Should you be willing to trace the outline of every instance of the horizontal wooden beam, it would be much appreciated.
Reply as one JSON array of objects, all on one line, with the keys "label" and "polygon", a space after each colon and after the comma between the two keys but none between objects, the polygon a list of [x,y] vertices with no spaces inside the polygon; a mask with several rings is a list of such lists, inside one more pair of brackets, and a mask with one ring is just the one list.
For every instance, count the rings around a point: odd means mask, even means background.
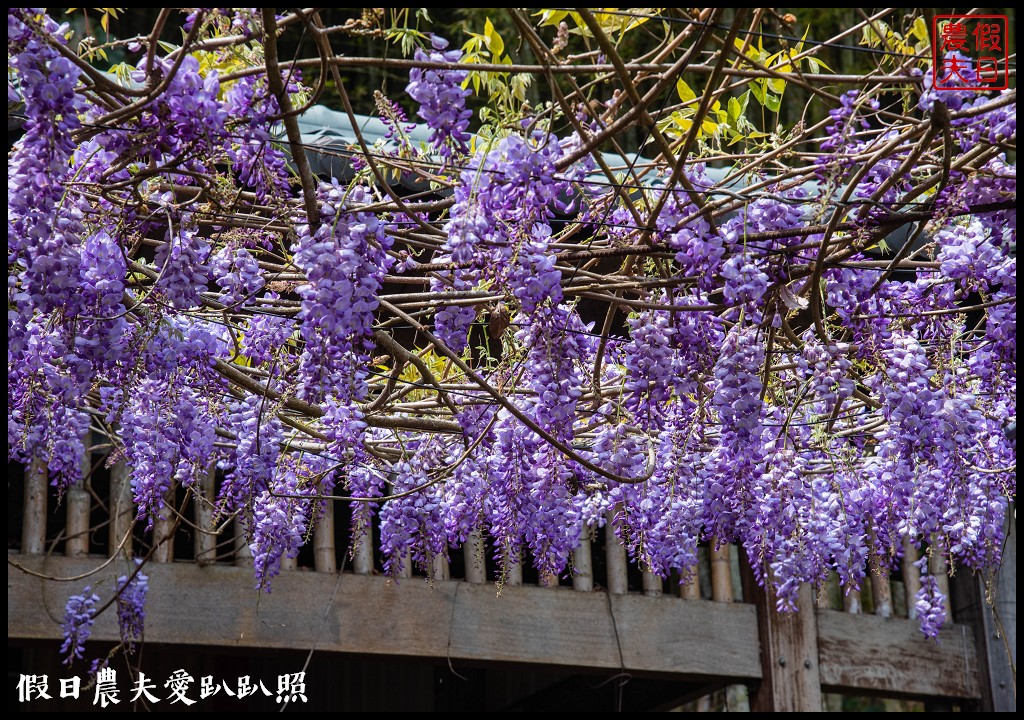
[{"label": "horizontal wooden beam", "polygon": [[[275,579],[270,595],[256,592],[251,570],[231,566],[173,563],[148,565],[149,587],[145,638],[146,642],[244,648],[287,648],[378,655],[448,658],[476,662],[517,663],[670,675],[700,679],[727,678],[757,680],[761,673],[754,606],[682,600],[673,596],[651,597],[575,591],[568,588],[505,587],[498,596],[493,585],[476,585],[460,581],[436,581],[432,587],[417,577],[396,584],[382,577],[290,571]],[[127,563],[114,564],[92,577],[72,582],[45,581],[23,572],[11,563],[56,577],[72,577],[95,568],[102,560],[8,555],[8,638],[59,639],[59,623],[67,597],[90,583],[103,602],[112,597],[114,578],[128,570]],[[107,612],[97,620],[92,638],[109,642],[117,639],[115,613]]]},{"label": "horizontal wooden beam", "polygon": [[937,696],[953,698],[976,698],[980,697],[979,672],[972,629],[964,625],[946,625],[937,641],[923,637],[917,620],[854,614],[822,609],[817,616],[819,658],[821,682],[826,689],[847,692],[854,690],[889,696]]},{"label": "horizontal wooden beam", "polygon": [[[256,592],[251,569],[222,565],[199,566],[192,563],[153,564],[147,566],[150,582],[145,639],[150,643],[247,648],[315,649],[319,651],[571,667],[582,670],[622,670],[706,680],[756,681],[762,677],[755,606],[685,600],[670,596],[612,595],[602,592],[577,592],[567,588],[505,587],[498,596],[493,585],[476,585],[460,581],[436,581],[432,587],[417,577],[394,583],[382,577],[290,571],[275,579],[272,594]],[[978,667],[971,629],[957,624],[944,629],[937,643],[922,636],[915,621],[821,610],[817,618],[820,676],[826,690],[900,696],[979,697]],[[8,638],[59,640],[59,624],[67,597],[90,583],[104,602],[111,597],[115,578],[130,568],[121,560],[90,577],[66,583],[40,579],[19,570],[17,565],[58,578],[73,577],[94,569],[103,559],[8,555]],[[107,641],[117,640],[115,613],[107,612],[95,623],[93,639]]]}]

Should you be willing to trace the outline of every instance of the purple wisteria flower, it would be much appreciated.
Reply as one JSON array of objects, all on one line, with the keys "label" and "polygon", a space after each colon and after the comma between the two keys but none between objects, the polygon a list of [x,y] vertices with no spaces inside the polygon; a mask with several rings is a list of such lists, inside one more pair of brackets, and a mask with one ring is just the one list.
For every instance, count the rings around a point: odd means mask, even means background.
[{"label": "purple wisteria flower", "polygon": [[61,628],[64,640],[59,652],[68,654],[63,663],[69,666],[77,659],[83,659],[84,645],[91,634],[92,627],[95,621],[96,605],[99,601],[99,596],[91,592],[91,586],[87,586],[81,594],[71,596],[66,605],[64,619]]}]

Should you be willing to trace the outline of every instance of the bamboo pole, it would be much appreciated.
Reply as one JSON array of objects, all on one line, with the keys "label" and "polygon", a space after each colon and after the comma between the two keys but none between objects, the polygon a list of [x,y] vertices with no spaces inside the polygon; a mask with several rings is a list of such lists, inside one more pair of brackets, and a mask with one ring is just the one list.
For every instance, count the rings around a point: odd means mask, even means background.
[{"label": "bamboo pole", "polygon": [[175,495],[173,484],[167,495],[164,506],[160,508],[153,524],[152,537],[154,549],[151,558],[155,563],[168,563],[174,560],[174,541],[173,537],[175,525],[172,509]]},{"label": "bamboo pole", "polygon": [[109,505],[110,519],[108,537],[108,553],[111,557],[120,551],[125,557],[131,557],[133,553],[133,539],[130,534],[132,530],[133,499],[128,468],[124,462],[117,462],[110,468],[110,482]]},{"label": "bamboo pole", "polygon": [[213,500],[215,496],[216,466],[212,464],[209,470],[195,487],[194,517],[197,528],[194,538],[194,552],[197,563],[203,565],[215,562],[216,554],[217,536],[213,534],[213,521],[214,511]]},{"label": "bamboo pole", "polygon": [[829,583],[830,577],[821,583],[815,598],[815,603],[817,608],[822,610],[831,608]]},{"label": "bamboo pole", "polygon": [[91,453],[89,449],[91,441],[91,433],[87,432],[83,443],[86,449],[83,454],[81,464],[81,476],[67,489],[66,500],[66,518],[65,527],[66,533],[65,554],[70,557],[78,557],[87,555],[89,549],[90,497],[85,487],[86,480],[90,475],[92,470]]},{"label": "bamboo pole", "polygon": [[573,588],[578,591],[585,592],[593,591],[593,576],[592,549],[589,529],[585,529],[581,536],[580,544],[573,554]]},{"label": "bamboo pole", "polygon": [[937,588],[944,598],[944,606],[947,622],[953,622],[952,605],[950,594],[949,571],[943,540],[934,537],[929,557],[929,570],[935,579]]},{"label": "bamboo pole", "polygon": [[732,547],[729,543],[716,547],[713,543],[710,549],[711,582],[712,588],[712,601],[717,602],[729,603],[733,602],[732,576],[730,560]]},{"label": "bamboo pole", "polygon": [[398,578],[412,578],[412,569],[411,552],[407,549],[403,556],[401,569],[397,574]]},{"label": "bamboo pole", "polygon": [[843,599],[844,611],[853,614],[860,614],[862,610],[861,591],[858,589],[854,589],[847,587],[845,590]]},{"label": "bamboo pole", "polygon": [[281,557],[280,567],[282,571],[289,571],[296,570],[298,566],[297,557],[290,557],[286,554]]},{"label": "bamboo pole", "polygon": [[608,591],[613,594],[625,594],[628,589],[628,582],[626,548],[614,531],[617,524],[615,517],[618,508],[614,508],[607,513],[606,532],[606,558]]},{"label": "bamboo pole", "polygon": [[469,534],[463,547],[466,581],[472,584],[483,584],[486,579],[486,570],[484,554],[484,545],[480,531],[476,530]]},{"label": "bamboo pole", "polygon": [[38,457],[34,457],[26,471],[24,482],[24,496],[21,552],[27,554],[42,554],[45,549],[48,482],[48,471],[46,463]]},{"label": "bamboo pole", "polygon": [[543,587],[558,587],[559,583],[559,579],[557,575],[553,573],[547,573],[541,572],[538,576],[538,586]]},{"label": "bamboo pole", "polygon": [[248,538],[248,528],[251,522],[251,516],[247,511],[243,510],[236,515],[235,521],[234,542],[234,565],[242,567],[250,567],[253,561],[253,557]]},{"label": "bamboo pole", "polygon": [[373,559],[372,528],[368,526],[366,528],[353,531],[353,550],[352,554],[353,562],[353,570],[356,574],[365,575],[371,574],[373,569]]},{"label": "bamboo pole", "polygon": [[65,555],[72,557],[87,556],[89,547],[90,505],[90,494],[83,488],[81,479],[68,488],[66,496],[67,511],[66,526],[67,537],[65,545]]},{"label": "bamboo pole", "polygon": [[642,574],[642,591],[645,596],[654,597],[659,596],[663,594],[663,579],[655,573],[645,570]]},{"label": "bamboo pole", "polygon": [[432,558],[431,567],[431,579],[434,581],[446,581],[450,579],[450,567],[448,559],[444,553],[439,553]]},{"label": "bamboo pole", "polygon": [[694,567],[689,581],[680,585],[680,597],[685,600],[699,600],[701,597],[700,590],[699,573],[698,568]]},{"label": "bamboo pole", "polygon": [[522,563],[522,556],[521,553],[513,558],[508,559],[515,562],[507,567],[505,584],[512,586],[520,586],[523,584]]},{"label": "bamboo pole", "polygon": [[[710,561],[712,592],[712,601],[722,603],[730,603],[734,602],[733,591],[732,564],[733,544],[724,544],[716,548],[713,542],[710,548]],[[746,687],[742,685],[729,685],[724,690],[724,699],[727,711],[744,711],[749,712],[749,697]]]},{"label": "bamboo pole", "polygon": [[913,564],[919,560],[919,552],[917,548],[909,538],[904,538],[903,543],[904,555],[901,568],[905,591],[905,596],[907,615],[909,619],[917,619],[916,596],[921,587],[920,572]]},{"label": "bamboo pole", "polygon": [[316,572],[329,573],[336,573],[337,567],[335,540],[335,505],[333,500],[327,500],[321,516],[314,531],[314,566]]},{"label": "bamboo pole", "polygon": [[893,607],[889,573],[882,568],[876,553],[872,551],[869,555],[869,566],[874,614],[887,618],[893,615]]}]

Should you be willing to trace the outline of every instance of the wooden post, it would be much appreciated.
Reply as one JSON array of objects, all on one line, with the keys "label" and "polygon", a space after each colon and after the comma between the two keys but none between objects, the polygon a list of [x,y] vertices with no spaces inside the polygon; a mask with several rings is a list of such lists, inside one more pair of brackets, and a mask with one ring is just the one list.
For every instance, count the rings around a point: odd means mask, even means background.
[{"label": "wooden post", "polygon": [[214,510],[213,501],[215,496],[216,466],[214,463],[195,487],[194,515],[196,527],[194,539],[194,552],[196,561],[201,565],[213,563],[216,559],[217,536],[213,534],[213,522]]},{"label": "wooden post", "polygon": [[823,710],[818,660],[817,629],[813,592],[809,584],[804,584],[799,588],[798,612],[777,612],[775,594],[758,589],[751,592],[757,603],[762,659],[763,679],[751,696],[750,707],[752,711],[779,712],[817,712]]},{"label": "wooden post", "polygon": [[961,568],[953,579],[951,586],[952,602],[958,622],[972,626],[980,673],[982,696],[977,710],[985,712],[1012,712],[1016,710],[1015,678],[1016,656],[1016,568],[1015,519],[1012,508],[1007,515],[1006,536],[1000,568],[989,581],[987,590],[983,577]]},{"label": "wooden post", "polygon": [[335,506],[333,500],[326,500],[324,509],[314,531],[314,566],[316,572],[333,573],[337,571],[337,564],[335,546]]},{"label": "wooden post", "polygon": [[904,554],[901,569],[905,592],[907,615],[908,619],[917,619],[916,596],[921,587],[920,572],[914,565],[920,558],[918,549],[909,538],[904,538],[903,543]]},{"label": "wooden post", "polygon": [[21,552],[27,554],[42,554],[45,550],[48,482],[48,471],[46,463],[38,457],[34,457],[26,471],[24,482],[24,496]]},{"label": "wooden post", "polygon": [[583,592],[593,591],[592,549],[589,529],[585,528],[581,535],[580,544],[573,554],[573,586],[575,590]]},{"label": "wooden post", "polygon": [[614,531],[616,524],[615,517],[617,509],[608,510],[605,530],[606,544],[606,559],[608,592],[615,594],[625,594],[628,589],[627,560],[626,549]]},{"label": "wooden post", "polygon": [[484,555],[484,543],[480,531],[476,530],[469,534],[463,547],[466,581],[473,584],[483,584],[486,580],[486,567]]},{"label": "wooden post", "polygon": [[730,560],[730,551],[731,545],[726,544],[716,547],[713,541],[710,550],[710,559],[712,594],[712,601],[731,603],[733,598],[732,582]]},{"label": "wooden post", "polygon": [[133,539],[130,534],[132,530],[133,506],[133,495],[127,465],[119,461],[110,468],[110,483],[109,504],[110,520],[108,538],[108,554],[112,556],[119,552],[126,557],[131,557],[133,553]]}]

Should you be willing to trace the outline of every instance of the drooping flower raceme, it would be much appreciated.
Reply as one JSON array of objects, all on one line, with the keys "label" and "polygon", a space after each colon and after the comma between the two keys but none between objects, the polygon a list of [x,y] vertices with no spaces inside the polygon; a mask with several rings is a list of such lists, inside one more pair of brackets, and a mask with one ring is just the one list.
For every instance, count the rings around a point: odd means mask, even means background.
[{"label": "drooping flower raceme", "polygon": [[64,640],[59,652],[68,654],[63,663],[70,666],[75,659],[83,659],[84,646],[92,631],[92,627],[95,621],[96,605],[99,601],[99,596],[91,592],[91,587],[87,586],[81,594],[71,596],[66,604],[65,613],[61,628]]},{"label": "drooping flower raceme", "polygon": [[[136,572],[133,578],[126,574],[118,577],[116,585],[117,598],[116,602],[119,628],[122,644],[130,655],[134,652],[136,644],[141,641],[144,629],[146,596],[148,591],[148,576],[140,572]],[[140,564],[141,560],[136,559],[136,563]]]},{"label": "drooping flower raceme", "polygon": [[[432,130],[430,142],[442,158],[449,159],[455,153],[461,155],[466,153],[470,137],[468,132],[472,111],[466,108],[466,100],[473,92],[461,86],[468,74],[467,70],[458,69],[414,68],[410,73],[410,81],[405,89],[408,95],[420,105],[418,113]],[[416,50],[415,57],[416,61],[426,61],[457,64],[463,56],[460,50],[445,51],[449,43],[444,38],[434,35],[432,39],[433,49],[428,52],[420,48]]]}]

